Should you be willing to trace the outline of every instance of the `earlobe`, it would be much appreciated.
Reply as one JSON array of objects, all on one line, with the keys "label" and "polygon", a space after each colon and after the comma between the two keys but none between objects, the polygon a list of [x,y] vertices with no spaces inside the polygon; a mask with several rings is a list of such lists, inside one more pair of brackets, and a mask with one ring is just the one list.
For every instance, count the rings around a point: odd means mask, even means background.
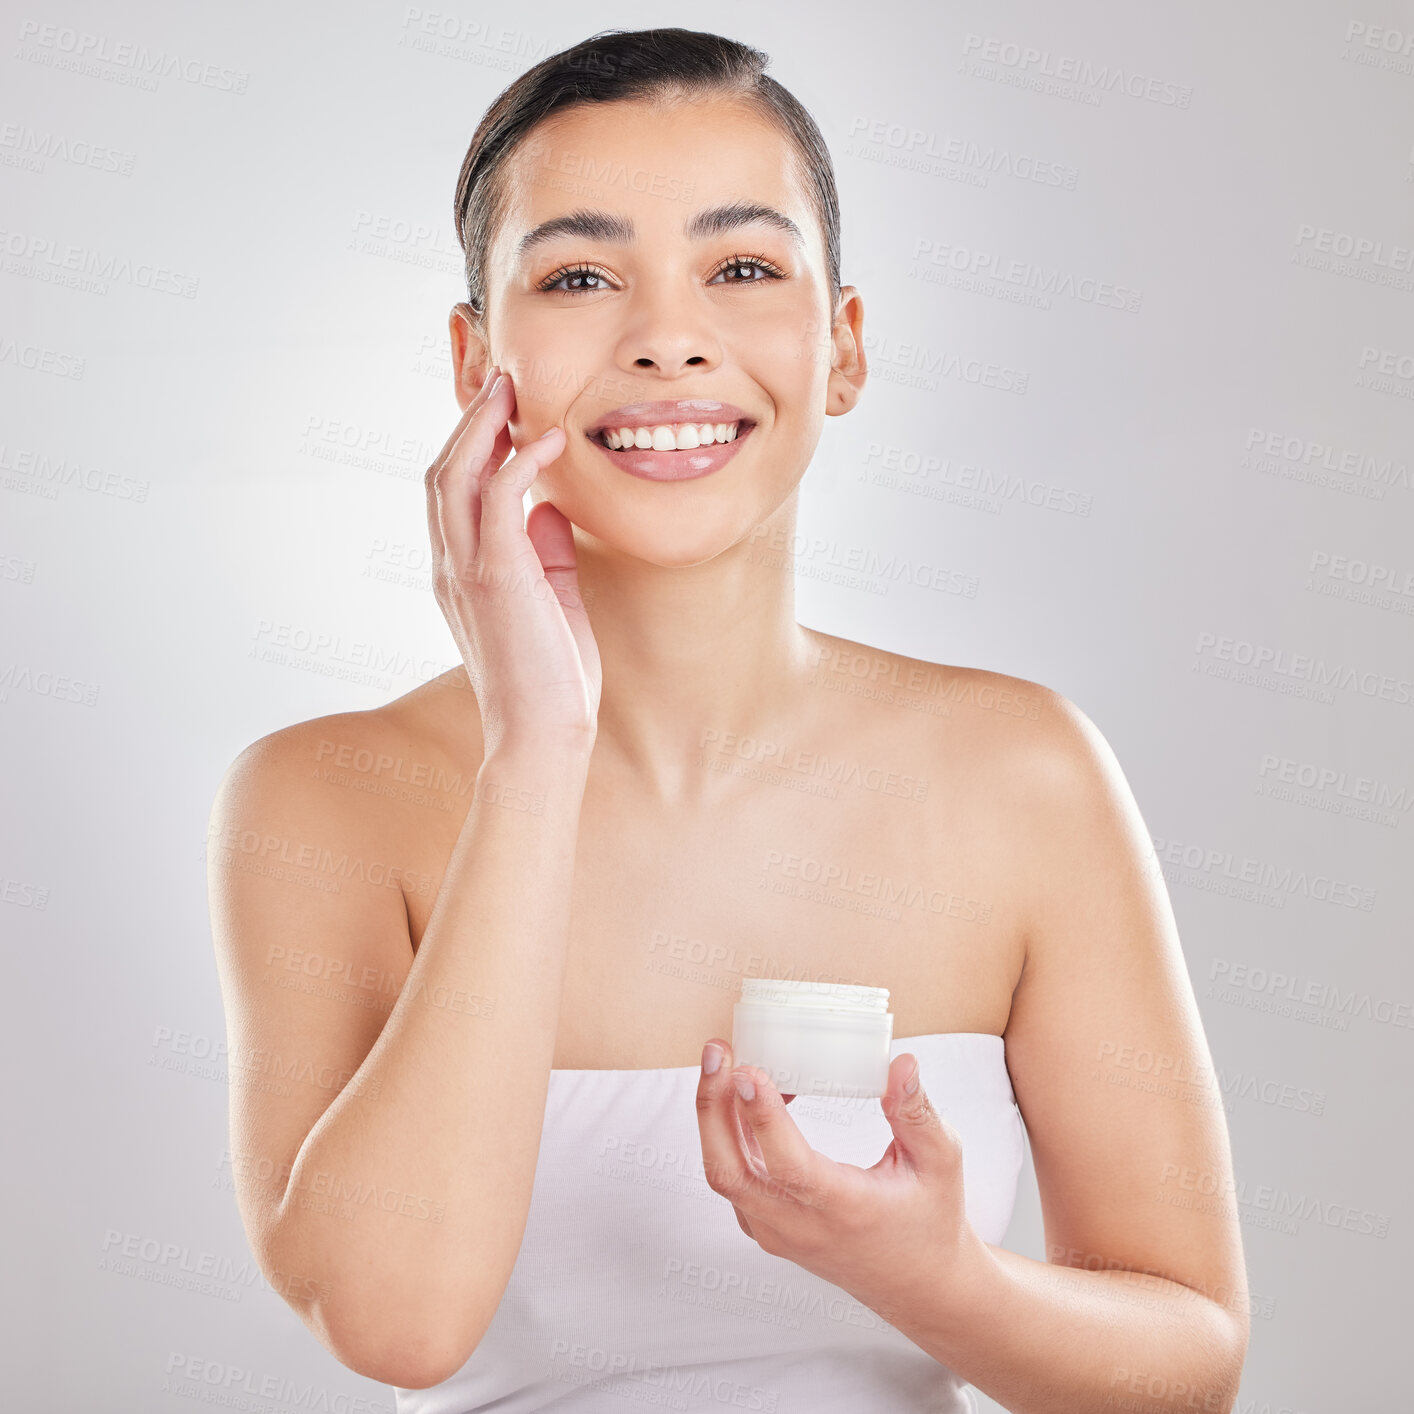
[{"label": "earlobe", "polygon": [[834,354],[829,380],[831,387],[831,406],[827,408],[827,415],[841,415],[854,407],[862,393],[867,377],[867,366],[863,351],[863,300],[855,286],[842,286],[831,334]]}]

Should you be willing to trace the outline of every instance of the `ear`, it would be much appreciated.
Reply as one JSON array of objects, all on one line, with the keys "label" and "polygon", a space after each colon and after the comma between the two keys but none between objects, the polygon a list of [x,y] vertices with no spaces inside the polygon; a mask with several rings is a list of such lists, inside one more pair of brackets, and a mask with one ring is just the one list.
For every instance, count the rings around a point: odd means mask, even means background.
[{"label": "ear", "polygon": [[862,297],[855,286],[842,286],[831,330],[832,359],[826,398],[826,415],[837,416],[852,410],[862,394],[867,377],[867,366],[863,349],[863,314]]},{"label": "ear", "polygon": [[451,344],[454,393],[459,406],[463,412],[478,393],[489,369],[489,345],[485,338],[481,322],[471,304],[463,302],[454,305],[449,315],[449,329]]}]

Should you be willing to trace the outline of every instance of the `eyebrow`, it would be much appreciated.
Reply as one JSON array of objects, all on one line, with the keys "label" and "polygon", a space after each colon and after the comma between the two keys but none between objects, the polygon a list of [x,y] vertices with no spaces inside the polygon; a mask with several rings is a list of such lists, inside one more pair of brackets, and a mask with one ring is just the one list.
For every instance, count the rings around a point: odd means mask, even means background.
[{"label": "eyebrow", "polygon": [[[521,260],[539,246],[565,235],[625,245],[630,244],[637,238],[634,223],[627,218],[599,210],[582,209],[537,225],[523,236],[516,246],[516,259]],[[700,210],[685,223],[684,233],[689,239],[698,240],[757,223],[767,224],[785,232],[800,248],[805,246],[803,235],[795,222],[777,209],[760,203],[740,201]]]}]

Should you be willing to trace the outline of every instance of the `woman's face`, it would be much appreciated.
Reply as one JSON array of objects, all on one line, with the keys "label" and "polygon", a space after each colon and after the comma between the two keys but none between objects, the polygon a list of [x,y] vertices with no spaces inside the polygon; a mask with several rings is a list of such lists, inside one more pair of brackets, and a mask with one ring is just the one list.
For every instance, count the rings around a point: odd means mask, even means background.
[{"label": "woman's face", "polygon": [[[744,539],[794,492],[816,448],[824,418],[852,408],[863,385],[861,302],[852,287],[844,290],[837,315],[831,308],[823,235],[808,196],[793,174],[794,149],[775,126],[736,102],[698,99],[671,105],[631,102],[584,106],[555,115],[530,133],[503,173],[508,207],[487,257],[485,339],[454,337],[462,406],[472,397],[485,364],[496,363],[514,378],[517,404],[509,431],[517,448],[556,424],[566,432],[565,450],[539,474],[531,497],[549,500],[586,533],[653,564],[680,566],[701,563]],[[738,448],[711,474],[676,480],[648,480],[625,469],[632,454],[606,451],[592,434],[610,414],[640,403],[708,398],[737,406],[744,416]],[[692,218],[733,206],[767,208],[787,220],[718,218],[690,231]],[[556,218],[591,212],[599,228],[560,230],[523,247],[526,236]],[[736,420],[691,411],[649,416],[660,424]]]}]

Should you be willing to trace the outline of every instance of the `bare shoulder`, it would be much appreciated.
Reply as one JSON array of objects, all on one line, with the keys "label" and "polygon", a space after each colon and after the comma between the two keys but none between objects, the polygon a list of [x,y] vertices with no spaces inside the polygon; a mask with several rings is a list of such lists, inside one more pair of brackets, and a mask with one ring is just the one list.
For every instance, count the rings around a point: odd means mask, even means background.
[{"label": "bare shoulder", "polygon": [[874,718],[882,730],[913,735],[923,750],[937,752],[950,769],[1012,770],[1031,774],[1049,757],[1075,752],[1082,713],[1056,691],[1031,680],[974,666],[929,661],[814,631],[813,685],[859,706],[861,715]]},{"label": "bare shoulder", "polygon": [[[1156,870],[1150,840],[1118,760],[1100,729],[1082,708],[1055,689],[1035,681],[979,667],[928,661],[817,633],[816,685],[847,704],[845,722],[853,737],[891,756],[907,751],[920,770],[943,785],[940,808],[966,815],[969,837],[985,844],[986,855],[1004,865],[1005,883],[1031,954],[1033,941],[1045,933],[1059,893],[1080,878],[1151,876]],[[1142,877],[1152,901],[1154,878]]]},{"label": "bare shoulder", "polygon": [[258,793],[266,813],[301,813],[312,810],[324,817],[337,816],[350,826],[362,817],[372,823],[400,805],[422,806],[434,797],[464,794],[468,771],[473,777],[481,761],[480,718],[464,674],[446,673],[379,707],[324,715],[276,729],[248,745],[228,766],[217,794],[217,805],[228,809]]},{"label": "bare shoulder", "polygon": [[[1003,1034],[1007,1068],[1029,1139],[1041,1196],[1048,1262],[1063,1265],[1116,1267],[1161,1275],[1212,1298],[1212,1336],[1240,1349],[1246,1338],[1248,1296],[1236,1207],[1186,1204],[1182,1177],[1196,1173],[1216,1192],[1232,1192],[1232,1159],[1213,1062],[1152,838],[1114,750],[1089,714],[1061,693],[1040,683],[978,668],[929,662],[818,634],[821,684],[868,702],[881,723],[915,717],[948,791],[947,810],[964,809],[968,838],[989,832],[988,857],[1001,860],[1009,906],[1014,904],[1024,945],[1022,967]],[[1135,1055],[1157,1058],[1160,1084],[1138,1070]]]}]

